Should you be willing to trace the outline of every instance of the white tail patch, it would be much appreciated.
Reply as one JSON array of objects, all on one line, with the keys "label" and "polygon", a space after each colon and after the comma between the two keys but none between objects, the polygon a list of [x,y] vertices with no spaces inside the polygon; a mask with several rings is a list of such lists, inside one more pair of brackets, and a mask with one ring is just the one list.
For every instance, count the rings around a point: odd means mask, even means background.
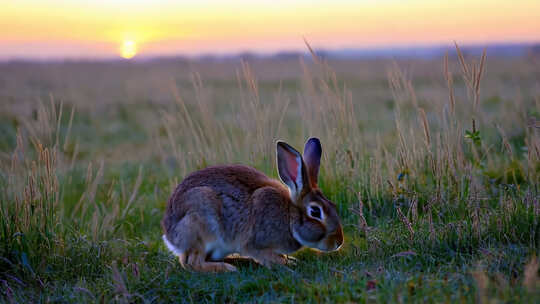
[{"label": "white tail patch", "polygon": [[162,235],[162,238],[166,246],[171,252],[177,256],[180,256],[184,253],[176,247],[171,243],[169,241],[166,236],[167,235]]}]

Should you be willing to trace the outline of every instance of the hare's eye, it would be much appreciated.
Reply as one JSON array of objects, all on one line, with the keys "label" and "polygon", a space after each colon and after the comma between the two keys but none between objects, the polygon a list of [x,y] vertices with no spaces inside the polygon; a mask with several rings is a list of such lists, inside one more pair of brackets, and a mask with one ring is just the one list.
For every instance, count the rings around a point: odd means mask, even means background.
[{"label": "hare's eye", "polygon": [[309,213],[310,217],[320,219],[322,218],[322,212],[320,208],[320,207],[314,205],[310,205],[312,206],[309,206]]}]

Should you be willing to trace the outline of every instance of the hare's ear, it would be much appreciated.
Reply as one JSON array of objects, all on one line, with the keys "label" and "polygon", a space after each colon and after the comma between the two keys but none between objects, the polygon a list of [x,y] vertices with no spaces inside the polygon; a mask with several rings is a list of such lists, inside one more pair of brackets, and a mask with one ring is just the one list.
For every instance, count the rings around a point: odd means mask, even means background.
[{"label": "hare's ear", "polygon": [[277,141],[277,158],[278,172],[281,179],[288,187],[289,189],[292,201],[296,203],[302,192],[310,187],[306,182],[308,181],[307,174],[301,154],[289,145],[281,141]]},{"label": "hare's ear", "polygon": [[320,161],[322,153],[322,148],[320,142],[318,138],[313,137],[308,140],[305,145],[304,152],[304,160],[307,168],[307,172],[309,179],[310,184],[312,188],[317,188],[319,167],[320,167]]}]

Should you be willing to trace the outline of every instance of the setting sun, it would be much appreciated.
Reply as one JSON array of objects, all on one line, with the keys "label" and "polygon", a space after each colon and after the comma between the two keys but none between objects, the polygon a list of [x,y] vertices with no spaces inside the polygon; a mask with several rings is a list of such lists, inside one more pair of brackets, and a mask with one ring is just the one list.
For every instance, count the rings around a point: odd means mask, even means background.
[{"label": "setting sun", "polygon": [[121,49],[121,57],[126,58],[124,59],[129,59],[133,57],[137,54],[137,46],[134,40],[127,40],[123,42]]},{"label": "setting sun", "polygon": [[305,51],[303,36],[316,48],[336,49],[347,48],[373,48],[448,45],[455,41],[461,44],[510,43],[537,43],[540,38],[540,0],[497,1],[489,0],[466,0],[444,1],[416,0],[352,1],[348,0],[324,1],[303,0],[290,2],[281,0],[245,1],[219,1],[215,0],[185,1],[162,0],[158,1],[134,0],[98,1],[64,0],[20,0],[16,1],[0,1],[0,61],[4,58],[119,58],[213,54],[229,54],[247,51],[265,53],[279,52],[284,50]]}]

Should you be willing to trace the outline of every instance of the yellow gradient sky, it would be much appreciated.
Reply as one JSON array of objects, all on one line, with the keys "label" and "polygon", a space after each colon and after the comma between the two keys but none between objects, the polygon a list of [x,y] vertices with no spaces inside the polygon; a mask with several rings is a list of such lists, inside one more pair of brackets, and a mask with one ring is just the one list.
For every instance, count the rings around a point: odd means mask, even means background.
[{"label": "yellow gradient sky", "polygon": [[511,1],[461,0],[446,1],[428,0],[288,1],[215,1],[205,0],[189,2],[185,1],[147,0],[95,0],[91,1],[73,0],[0,0],[0,58],[21,57],[37,58],[64,57],[119,57],[127,40],[135,43],[138,55],[156,55],[216,53],[220,54],[241,51],[272,52],[279,50],[304,50],[302,36],[306,37],[314,46],[323,48],[399,46],[414,45],[448,44],[455,40],[462,44],[481,44],[493,42],[540,42],[540,0],[515,0]]}]

